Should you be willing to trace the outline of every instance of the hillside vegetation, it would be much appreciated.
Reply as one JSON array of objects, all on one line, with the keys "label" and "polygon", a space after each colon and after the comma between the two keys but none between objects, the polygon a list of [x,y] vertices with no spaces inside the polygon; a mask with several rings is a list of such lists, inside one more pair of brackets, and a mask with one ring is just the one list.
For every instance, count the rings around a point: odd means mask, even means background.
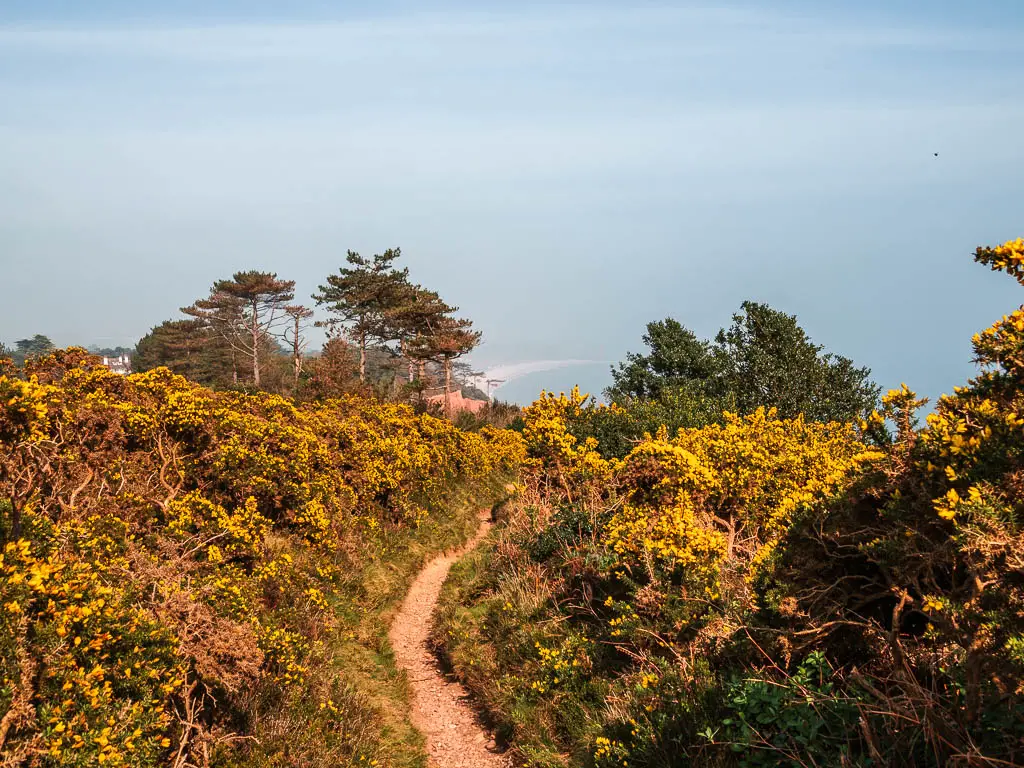
[{"label": "hillside vegetation", "polygon": [[[411,281],[408,267],[399,267],[401,248],[390,248],[369,258],[348,250],[344,263],[311,297],[320,311],[296,302],[295,282],[272,273],[249,269],[215,281],[207,295],[180,309],[185,318],[166,320],[139,340],[131,360],[136,371],[164,367],[214,389],[256,389],[306,400],[357,394],[395,401],[416,399],[422,407],[425,393],[443,383],[444,409],[448,413],[450,392],[471,371],[459,360],[482,342],[470,319],[457,317],[458,308],[445,302],[437,292]],[[53,347],[45,336],[17,341],[14,353],[20,360]],[[312,325],[325,329],[328,339],[319,353],[308,350]]]},{"label": "hillside vegetation", "polygon": [[[614,768],[649,766],[1015,766],[1024,757],[1024,306],[973,338],[980,375],[938,401],[921,425],[922,401],[905,385],[881,398],[867,371],[811,342],[792,316],[748,302],[713,341],[702,341],[670,318],[648,326],[647,352],[616,368],[607,407],[579,393],[543,394],[529,409],[499,408],[454,422],[424,413],[423,387],[440,372],[449,393],[456,359],[480,339],[437,295],[409,283],[391,251],[370,261],[355,254],[322,291],[335,322],[334,353],[306,362],[299,337],[308,309],[290,305],[292,286],[266,273],[238,273],[188,309],[196,323],[155,332],[149,346],[197,379],[218,370],[207,387],[162,366],[120,377],[82,349],[53,350],[46,338],[18,342],[19,364],[0,359],[0,766],[324,767],[423,768],[426,752],[408,717],[408,685],[387,644],[388,625],[416,572],[435,554],[468,540],[482,507],[497,503],[499,524],[484,544],[455,566],[443,594],[432,640],[480,703],[512,757],[532,766]],[[1024,239],[976,251],[975,260],[1024,284]],[[294,321],[290,386],[272,332],[279,309]],[[392,357],[389,385],[371,387],[377,353]]]},{"label": "hillside vegetation", "polygon": [[[540,766],[1006,766],[1024,762],[1024,306],[972,339],[981,374],[938,402],[922,426],[914,415],[925,403],[905,386],[884,396],[878,409],[848,423],[750,402],[739,415],[707,409],[708,397],[744,399],[714,385],[716,373],[702,363],[724,357],[668,325],[648,330],[674,334],[682,355],[635,358],[617,372],[616,404],[601,407],[578,394],[544,395],[522,414],[528,456],[518,496],[503,509],[504,522],[486,547],[456,567],[444,595],[435,640],[524,763]],[[1024,283],[1024,239],[976,251],[975,260]],[[663,428],[636,438],[636,427],[668,409],[690,422],[673,435]],[[826,361],[831,371],[869,393],[864,374],[841,360]],[[760,377],[783,397],[797,381],[773,375]],[[758,355],[739,355],[769,373],[787,366]],[[726,373],[759,368],[726,365]]]},{"label": "hillside vegetation", "polygon": [[492,499],[486,484],[517,466],[524,450],[518,434],[486,428],[472,434],[406,406],[353,397],[302,404],[268,393],[214,392],[161,368],[125,377],[114,375],[82,350],[70,349],[0,369],[0,750],[3,766],[355,766],[422,765],[423,753],[406,719],[403,682],[392,666],[385,638],[389,615],[424,559],[475,531],[477,509]]}]

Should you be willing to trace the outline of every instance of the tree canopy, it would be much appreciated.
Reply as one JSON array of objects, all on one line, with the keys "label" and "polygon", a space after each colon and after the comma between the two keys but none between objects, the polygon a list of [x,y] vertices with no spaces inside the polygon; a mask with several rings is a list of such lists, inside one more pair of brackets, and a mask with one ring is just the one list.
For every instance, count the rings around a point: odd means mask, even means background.
[{"label": "tree canopy", "polygon": [[258,388],[261,383],[261,360],[270,338],[288,319],[283,309],[294,297],[294,281],[278,279],[275,273],[252,271],[236,272],[230,280],[219,280],[212,287],[208,298],[199,300],[181,310],[186,314],[202,321],[215,333],[219,334],[252,368],[253,384]]},{"label": "tree canopy", "polygon": [[436,326],[429,335],[420,337],[417,353],[429,359],[440,361],[443,367],[444,379],[445,408],[447,413],[449,407],[449,396],[451,389],[452,361],[468,353],[478,345],[482,337],[481,332],[472,330],[472,321],[445,315],[440,317]]},{"label": "tree canopy", "polygon": [[215,343],[219,338],[213,335],[203,320],[195,318],[168,320],[155,327],[137,343],[132,367],[137,371],[144,372],[163,366],[193,381],[208,385],[224,386],[233,383],[232,359],[229,351]]},{"label": "tree canopy", "polygon": [[360,355],[360,381],[366,380],[366,349],[373,340],[384,344],[396,338],[394,325],[389,320],[389,312],[397,308],[403,299],[408,281],[408,268],[398,269],[393,264],[402,254],[398,247],[368,259],[349,249],[346,258],[347,266],[341,267],[337,274],[329,275],[313,297],[318,305],[325,307],[335,318],[321,324],[333,330],[341,328],[358,344]]},{"label": "tree canopy", "polygon": [[414,359],[426,359],[430,356],[416,358],[417,353],[426,346],[423,341],[440,329],[443,318],[458,310],[443,301],[437,292],[406,283],[396,294],[394,305],[387,311],[386,321],[391,329],[391,333],[399,340],[401,351]]},{"label": "tree canopy", "polygon": [[[448,392],[460,381],[451,364],[476,346],[480,337],[469,320],[454,317],[459,308],[450,305],[435,291],[410,281],[408,268],[398,266],[401,249],[392,248],[368,258],[349,250],[342,268],[327,277],[312,298],[327,312],[314,323],[314,309],[294,302],[294,281],[281,279],[276,274],[249,270],[215,282],[206,296],[181,309],[187,319],[167,321],[153,328],[138,344],[134,367],[142,372],[164,365],[192,380],[217,388],[254,387],[281,394],[289,393],[301,399],[350,392],[373,393],[382,398],[404,399],[437,384],[443,378]],[[320,352],[307,353],[309,326],[327,328],[327,343]]]},{"label": "tree canopy", "polygon": [[44,355],[55,348],[54,344],[47,336],[40,334],[35,334],[34,336],[16,341],[13,357],[14,361],[19,364],[23,364],[25,360],[31,357],[38,357]]},{"label": "tree canopy", "polygon": [[712,382],[720,376],[724,363],[710,342],[700,340],[695,334],[670,316],[664,320],[649,322],[642,340],[649,350],[648,354],[628,353],[626,361],[612,369],[614,384],[606,391],[610,398],[618,402],[627,398],[641,400],[654,400],[667,390],[699,382]]},{"label": "tree canopy", "polygon": [[625,361],[612,369],[613,385],[605,392],[613,402],[678,400],[690,398],[717,402],[719,412],[730,409],[745,415],[762,406],[776,408],[781,418],[793,418],[801,414],[816,421],[850,421],[870,411],[878,401],[879,389],[870,379],[870,369],[857,366],[848,358],[823,351],[824,347],[811,341],[794,317],[763,304],[746,301],[733,316],[731,326],[720,330],[713,341],[702,340],[673,318],[649,323],[643,339],[649,350],[647,354],[630,353]]}]

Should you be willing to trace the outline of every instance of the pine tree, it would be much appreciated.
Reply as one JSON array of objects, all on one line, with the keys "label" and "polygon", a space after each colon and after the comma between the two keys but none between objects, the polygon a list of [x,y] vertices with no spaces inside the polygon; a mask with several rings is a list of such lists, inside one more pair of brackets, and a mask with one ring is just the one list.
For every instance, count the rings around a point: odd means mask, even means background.
[{"label": "pine tree", "polygon": [[322,324],[335,333],[339,327],[358,344],[360,355],[359,375],[362,382],[366,380],[366,349],[371,340],[376,340],[385,343],[392,339],[393,326],[387,321],[387,313],[396,306],[408,276],[408,269],[397,269],[392,264],[402,255],[398,247],[368,259],[351,250],[347,253],[346,262],[352,266],[340,268],[338,274],[327,276],[325,285],[319,286],[319,293],[312,295],[318,305],[324,305],[336,318]]},{"label": "pine tree", "polygon": [[46,336],[41,334],[37,334],[30,338],[15,341],[15,348],[13,357],[15,362],[20,365],[24,364],[25,360],[30,357],[41,357],[55,348],[54,343]]},{"label": "pine tree", "polygon": [[267,340],[288,318],[283,309],[294,296],[294,281],[279,280],[275,273],[248,271],[235,273],[231,280],[218,280],[211,289],[210,296],[182,309],[185,314],[202,320],[236,352],[244,359],[251,362],[254,386],[259,387],[261,382],[260,362]]},{"label": "pine tree", "polygon": [[421,286],[405,284],[400,290],[394,308],[387,313],[387,321],[391,327],[393,336],[399,340],[399,353],[408,360],[408,377],[411,384],[414,380],[417,369],[422,380],[426,363],[432,356],[431,345],[426,342],[442,325],[445,316],[457,311],[457,308],[447,305],[436,292],[425,289]]},{"label": "pine tree", "polygon": [[292,322],[284,329],[283,336],[285,343],[291,346],[294,379],[293,384],[294,392],[298,391],[299,378],[303,368],[303,355],[307,342],[303,335],[303,331],[308,327],[307,322],[314,314],[312,310],[300,305],[289,305],[283,308],[285,313]]},{"label": "pine tree", "polygon": [[163,366],[189,379],[209,386],[228,386],[235,382],[233,358],[235,352],[221,342],[221,338],[211,332],[205,321],[193,318],[178,320],[168,320],[155,327],[137,343],[132,359],[134,371],[142,372]]},{"label": "pine tree", "polygon": [[450,401],[452,361],[472,351],[481,342],[482,332],[472,330],[472,321],[445,315],[440,318],[430,334],[419,339],[418,343],[422,345],[422,353],[431,359],[437,360],[442,364],[444,372],[444,395],[445,413],[450,415]]}]

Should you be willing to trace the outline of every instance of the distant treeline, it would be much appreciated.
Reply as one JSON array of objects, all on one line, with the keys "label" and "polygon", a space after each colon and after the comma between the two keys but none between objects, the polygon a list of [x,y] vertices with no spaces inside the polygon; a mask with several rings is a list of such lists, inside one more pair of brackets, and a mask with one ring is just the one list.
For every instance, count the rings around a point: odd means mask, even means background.
[{"label": "distant treeline", "polygon": [[[351,391],[370,392],[393,399],[422,398],[423,392],[435,389],[446,394],[469,379],[470,370],[459,360],[481,343],[481,332],[474,330],[472,321],[457,316],[458,308],[445,302],[438,293],[410,280],[408,268],[399,268],[400,249],[394,248],[368,258],[350,250],[339,272],[327,276],[311,299],[323,315],[317,319],[314,308],[295,302],[294,281],[279,278],[275,273],[247,270],[214,282],[208,294],[181,309],[182,317],[165,320],[140,339],[135,347],[89,348],[94,354],[111,357],[129,354],[136,372],[165,366],[191,380],[215,388],[257,389],[308,398],[327,397]],[[0,344],[0,357],[11,357],[19,366],[31,357],[40,357],[56,347],[47,336],[39,335],[16,341],[11,349]],[[328,340],[319,353],[310,354],[308,332],[313,325],[324,328]],[[487,395],[466,385],[464,394],[484,400]]]}]

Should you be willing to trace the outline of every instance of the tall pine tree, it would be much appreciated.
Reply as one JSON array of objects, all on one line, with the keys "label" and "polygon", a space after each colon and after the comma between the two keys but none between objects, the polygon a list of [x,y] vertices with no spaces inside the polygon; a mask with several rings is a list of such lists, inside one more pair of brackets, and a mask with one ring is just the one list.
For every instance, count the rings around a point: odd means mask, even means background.
[{"label": "tall pine tree", "polygon": [[261,358],[266,355],[267,341],[281,325],[289,321],[284,308],[294,297],[294,281],[279,280],[275,273],[247,271],[235,273],[231,280],[219,280],[212,287],[208,298],[199,300],[181,310],[186,314],[202,320],[251,366],[254,386],[261,385]]},{"label": "tall pine tree", "polygon": [[360,357],[359,368],[360,381],[366,381],[366,353],[368,345],[374,340],[384,344],[396,338],[394,324],[389,321],[389,313],[399,305],[408,282],[408,268],[398,269],[393,264],[402,254],[398,247],[368,259],[353,251],[348,251],[346,261],[349,266],[340,267],[338,274],[329,275],[313,297],[319,306],[325,306],[334,317],[323,323],[333,334],[341,330],[358,345]]}]

